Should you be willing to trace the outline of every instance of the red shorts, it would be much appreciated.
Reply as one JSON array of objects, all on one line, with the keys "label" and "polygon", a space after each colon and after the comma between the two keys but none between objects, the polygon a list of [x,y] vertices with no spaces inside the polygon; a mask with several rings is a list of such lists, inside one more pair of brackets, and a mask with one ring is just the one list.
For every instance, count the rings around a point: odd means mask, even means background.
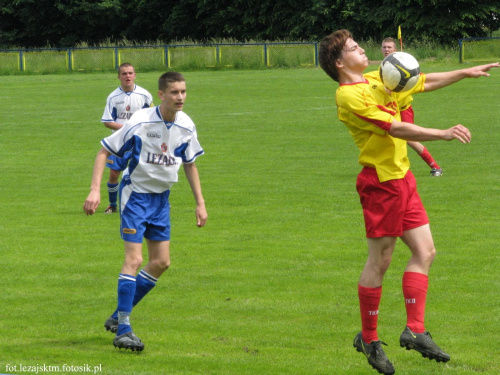
[{"label": "red shorts", "polygon": [[392,237],[398,237],[402,236],[404,231],[416,228],[429,223],[425,209],[416,189],[416,181],[411,171],[407,172],[406,176],[402,179],[391,180],[380,183],[375,169],[365,167],[358,176],[356,186],[357,190],[359,194],[364,216],[367,238]]},{"label": "red shorts", "polygon": [[413,124],[414,122],[414,112],[412,107],[411,105],[406,108],[407,109],[400,111],[401,121],[411,123]]}]

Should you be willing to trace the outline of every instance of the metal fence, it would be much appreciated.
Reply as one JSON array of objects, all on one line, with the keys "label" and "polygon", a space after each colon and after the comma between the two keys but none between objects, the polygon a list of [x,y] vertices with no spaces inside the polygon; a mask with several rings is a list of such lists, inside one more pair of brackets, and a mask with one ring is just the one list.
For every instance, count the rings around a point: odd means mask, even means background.
[{"label": "metal fence", "polygon": [[268,67],[283,67],[318,66],[318,46],[316,42],[308,43],[273,43],[227,44],[180,45],[148,46],[98,47],[59,49],[54,48],[7,50],[0,50],[0,74],[11,74],[15,72],[44,73],[55,73],[77,71],[88,72],[117,70],[119,65],[124,62],[132,63],[137,70],[146,71],[153,71],[169,69],[227,68],[242,69],[250,69]]},{"label": "metal fence", "polygon": [[493,61],[491,60],[498,61],[500,58],[500,37],[490,37],[488,38],[467,38],[459,40],[460,54],[460,62],[472,62]]}]

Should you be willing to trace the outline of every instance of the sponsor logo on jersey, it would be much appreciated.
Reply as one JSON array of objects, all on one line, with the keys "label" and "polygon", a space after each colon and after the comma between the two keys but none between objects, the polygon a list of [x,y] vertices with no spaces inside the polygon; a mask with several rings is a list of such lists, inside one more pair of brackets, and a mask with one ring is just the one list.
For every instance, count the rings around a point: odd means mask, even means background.
[{"label": "sponsor logo on jersey", "polygon": [[161,135],[156,133],[147,133],[147,137],[154,138],[161,138]]},{"label": "sponsor logo on jersey", "polygon": [[127,112],[123,112],[117,117],[120,119],[124,119],[129,120],[132,115],[132,113]]},{"label": "sponsor logo on jersey", "polygon": [[161,154],[152,153],[148,152],[146,162],[150,164],[162,165],[167,166],[174,165],[178,164],[178,163],[175,158],[175,157],[167,155]]}]

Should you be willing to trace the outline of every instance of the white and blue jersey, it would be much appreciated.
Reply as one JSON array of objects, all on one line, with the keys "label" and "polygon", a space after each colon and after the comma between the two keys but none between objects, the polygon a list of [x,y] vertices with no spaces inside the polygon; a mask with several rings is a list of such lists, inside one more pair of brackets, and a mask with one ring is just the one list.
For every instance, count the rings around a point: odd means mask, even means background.
[{"label": "white and blue jersey", "polygon": [[126,241],[137,243],[142,243],[143,237],[157,241],[166,241],[170,239],[170,212],[169,197],[170,189],[174,183],[178,181],[178,171],[182,163],[191,163],[204,152],[198,140],[195,125],[188,115],[181,111],[177,112],[174,122],[164,122],[158,107],[154,107],[137,111],[123,127],[101,141],[102,146],[114,155],[121,157],[130,151],[128,168],[124,172],[120,187],[121,237]]},{"label": "white and blue jersey", "polygon": [[129,92],[124,92],[121,86],[116,89],[108,96],[101,122],[116,122],[123,125],[130,119],[133,113],[140,109],[151,107],[153,100],[152,95],[142,87],[135,85],[134,90]]},{"label": "white and blue jersey", "polygon": [[[130,119],[133,113],[140,109],[151,107],[153,100],[152,95],[142,87],[135,85],[134,90],[129,92],[124,92],[121,86],[116,89],[108,96],[103,115],[101,119],[101,123],[110,122],[116,122],[123,125]],[[122,170],[126,168],[128,159],[126,158],[119,159],[112,155],[107,161],[107,167],[116,170]]]},{"label": "white and blue jersey", "polygon": [[137,111],[123,127],[108,137],[104,138],[101,143],[107,150],[118,157],[122,157],[127,151],[131,152],[129,164],[123,178],[128,180],[126,183],[131,185],[132,190],[138,193],[161,193],[170,189],[173,184],[178,181],[178,171],[182,163],[191,163],[204,152],[198,141],[195,125],[188,115],[181,111],[177,112],[174,123],[164,121],[158,107],[154,107]]}]

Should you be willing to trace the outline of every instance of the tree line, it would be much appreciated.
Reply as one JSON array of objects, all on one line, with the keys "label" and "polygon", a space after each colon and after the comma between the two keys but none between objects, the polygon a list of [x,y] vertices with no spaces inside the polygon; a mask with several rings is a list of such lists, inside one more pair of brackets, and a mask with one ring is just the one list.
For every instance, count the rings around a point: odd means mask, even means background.
[{"label": "tree line", "polygon": [[334,30],[348,28],[358,40],[380,40],[388,36],[397,37],[397,27],[401,25],[404,41],[429,41],[441,44],[456,44],[458,38],[488,36],[500,28],[500,2],[496,0],[237,0],[186,0],[180,1],[146,0],[0,0],[0,48],[73,47],[83,42],[89,45],[98,45],[104,41],[115,43],[126,40],[142,43],[158,41],[168,44],[188,40],[204,43],[216,40],[232,40],[240,42],[257,41],[317,41]]}]

